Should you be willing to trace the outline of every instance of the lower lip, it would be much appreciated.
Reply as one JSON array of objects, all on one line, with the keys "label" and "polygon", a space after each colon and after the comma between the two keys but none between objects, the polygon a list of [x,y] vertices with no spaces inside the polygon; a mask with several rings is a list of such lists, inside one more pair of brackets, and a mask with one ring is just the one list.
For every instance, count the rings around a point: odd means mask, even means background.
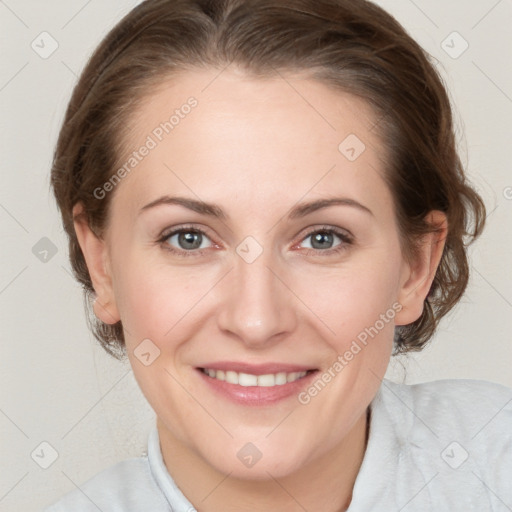
[{"label": "lower lip", "polygon": [[289,398],[293,396],[297,396],[304,387],[310,384],[317,371],[314,371],[297,380],[286,384],[266,387],[262,386],[241,386],[237,384],[233,384],[210,377],[198,369],[199,374],[206,384],[217,393],[234,402],[240,404],[252,406],[259,406],[270,405]]}]

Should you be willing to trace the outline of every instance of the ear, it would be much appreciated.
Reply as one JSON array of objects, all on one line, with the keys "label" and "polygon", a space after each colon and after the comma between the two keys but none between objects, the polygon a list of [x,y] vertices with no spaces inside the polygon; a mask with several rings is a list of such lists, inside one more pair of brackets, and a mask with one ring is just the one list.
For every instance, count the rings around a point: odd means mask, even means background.
[{"label": "ear", "polygon": [[91,229],[84,213],[84,209],[82,203],[77,203],[73,209],[74,226],[78,241],[86,262],[96,296],[93,306],[94,312],[97,318],[106,324],[115,324],[121,319],[117,307],[113,290],[111,272],[110,273],[108,246],[105,241],[97,236]]},{"label": "ear", "polygon": [[417,257],[413,262],[405,263],[402,274],[402,283],[399,291],[398,302],[402,305],[402,309],[395,317],[395,325],[407,325],[416,321],[423,314],[424,301],[427,296],[433,281],[442,256],[448,231],[448,226],[446,216],[443,212],[435,210],[430,212],[425,219],[429,224],[435,226],[436,231],[424,235],[421,241]]}]

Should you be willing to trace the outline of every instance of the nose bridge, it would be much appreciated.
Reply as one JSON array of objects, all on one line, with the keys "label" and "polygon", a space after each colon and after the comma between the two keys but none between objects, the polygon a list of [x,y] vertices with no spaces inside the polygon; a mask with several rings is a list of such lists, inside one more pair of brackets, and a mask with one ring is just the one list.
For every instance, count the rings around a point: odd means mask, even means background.
[{"label": "nose bridge", "polygon": [[266,249],[249,237],[237,247],[234,259],[234,268],[229,277],[229,281],[226,285],[226,298],[218,315],[220,328],[226,331],[230,331],[238,336],[245,344],[253,346],[264,345],[276,339],[276,335],[292,329],[294,318],[292,301],[289,292],[281,281],[275,274],[279,274],[279,265],[271,249]]}]

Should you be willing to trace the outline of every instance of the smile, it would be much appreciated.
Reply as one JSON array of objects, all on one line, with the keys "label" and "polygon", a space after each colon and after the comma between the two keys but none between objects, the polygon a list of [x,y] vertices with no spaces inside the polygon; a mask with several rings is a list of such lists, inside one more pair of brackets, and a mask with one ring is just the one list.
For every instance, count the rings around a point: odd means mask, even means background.
[{"label": "smile", "polygon": [[245,387],[255,386],[258,387],[267,387],[280,386],[285,384],[294,382],[305,377],[310,371],[293,372],[285,373],[287,372],[272,373],[261,375],[257,375],[246,373],[231,371],[218,370],[206,368],[201,368],[201,371],[213,379]]}]

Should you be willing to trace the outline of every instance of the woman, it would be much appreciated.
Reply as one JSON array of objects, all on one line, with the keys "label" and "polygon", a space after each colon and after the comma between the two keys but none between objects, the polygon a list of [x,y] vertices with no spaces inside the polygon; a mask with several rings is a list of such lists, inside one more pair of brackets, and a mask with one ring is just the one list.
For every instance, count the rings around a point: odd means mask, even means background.
[{"label": "woman", "polygon": [[484,381],[440,381],[407,387],[383,380],[391,355],[421,350],[432,336],[439,321],[460,299],[468,280],[466,248],[482,231],[486,211],[481,199],[467,182],[456,151],[449,100],[440,79],[424,52],[392,17],[370,2],[341,0],[176,0],[146,0],[125,17],[100,44],[83,73],[71,99],[55,153],[52,183],[70,242],[70,255],[75,274],[94,304],[94,334],[110,354],[128,357],[139,385],[158,417],[148,442],[148,456],[126,461],[104,471],[47,510],[297,511],[501,510],[510,505],[512,390]]}]

